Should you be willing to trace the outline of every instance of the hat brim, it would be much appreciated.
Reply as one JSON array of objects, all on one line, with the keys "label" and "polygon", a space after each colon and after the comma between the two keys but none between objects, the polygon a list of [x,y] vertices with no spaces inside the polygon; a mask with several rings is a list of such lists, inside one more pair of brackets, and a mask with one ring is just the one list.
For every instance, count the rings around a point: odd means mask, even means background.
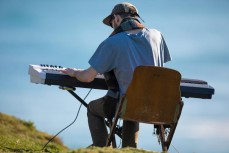
[{"label": "hat brim", "polygon": [[112,17],[112,14],[108,15],[105,19],[104,17],[103,23],[108,26],[111,26],[110,23],[109,23]]}]

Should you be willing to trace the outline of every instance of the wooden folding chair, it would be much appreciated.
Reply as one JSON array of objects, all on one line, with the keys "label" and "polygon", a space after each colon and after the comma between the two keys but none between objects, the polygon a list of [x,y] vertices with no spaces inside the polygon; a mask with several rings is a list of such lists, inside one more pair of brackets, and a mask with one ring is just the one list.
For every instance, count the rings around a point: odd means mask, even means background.
[{"label": "wooden folding chair", "polygon": [[[159,139],[162,145],[162,151],[167,151],[168,150],[180,116],[182,110],[183,104],[181,100],[180,89],[180,85],[181,75],[178,71],[166,68],[151,66],[140,66],[135,69],[132,81],[129,86],[125,95],[121,97],[118,108],[116,112],[110,132],[107,141],[107,146],[110,146],[111,141],[114,136],[114,131],[117,124],[118,119],[121,118],[124,120],[128,120],[135,121],[142,123],[146,123],[153,124],[157,128],[157,132],[159,135]],[[166,133],[165,128],[168,129]]]}]

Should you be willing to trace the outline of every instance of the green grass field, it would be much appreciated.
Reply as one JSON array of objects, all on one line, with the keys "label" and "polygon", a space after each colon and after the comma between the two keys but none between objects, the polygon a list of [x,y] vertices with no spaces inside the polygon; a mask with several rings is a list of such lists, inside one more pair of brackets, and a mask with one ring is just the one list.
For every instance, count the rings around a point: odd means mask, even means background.
[{"label": "green grass field", "polygon": [[70,153],[157,153],[155,152],[149,151],[131,148],[115,149],[108,147],[101,148],[97,147],[82,148],[73,150],[66,147],[58,137],[56,138],[43,149],[43,147],[48,141],[52,136],[46,133],[38,131],[35,127],[33,123],[29,121],[29,122],[18,119],[15,117],[4,114],[0,112],[0,152],[2,153],[19,152],[49,152],[53,153],[57,152]]}]

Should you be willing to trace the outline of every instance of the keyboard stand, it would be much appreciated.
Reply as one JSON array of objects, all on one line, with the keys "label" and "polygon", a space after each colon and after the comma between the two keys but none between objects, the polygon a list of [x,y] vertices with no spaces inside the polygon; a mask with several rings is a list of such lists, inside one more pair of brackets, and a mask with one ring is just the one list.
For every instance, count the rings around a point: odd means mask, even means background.
[{"label": "keyboard stand", "polygon": [[66,90],[73,96],[82,104],[87,108],[88,106],[88,104],[80,97],[74,92],[75,90],[75,88],[73,87],[66,87],[60,86],[59,88],[63,90]]},{"label": "keyboard stand", "polygon": [[[68,91],[72,96],[76,98],[79,102],[87,108],[88,106],[88,104],[80,97],[74,92],[75,90],[75,88],[73,87],[69,87],[59,86],[60,89]],[[121,139],[122,137],[122,127],[118,125],[117,125],[115,130],[115,134],[117,134]],[[106,126],[108,126],[109,128],[110,122],[108,120],[105,120],[105,122]]]}]

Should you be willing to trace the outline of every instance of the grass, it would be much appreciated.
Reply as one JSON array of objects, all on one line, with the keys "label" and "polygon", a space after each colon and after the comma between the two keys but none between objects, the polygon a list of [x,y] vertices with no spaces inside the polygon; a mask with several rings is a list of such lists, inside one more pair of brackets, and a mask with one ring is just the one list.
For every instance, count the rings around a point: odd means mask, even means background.
[{"label": "grass", "polygon": [[[52,136],[48,134],[43,132],[37,131],[33,123],[29,121],[29,122],[24,121],[8,115],[1,113],[0,114],[0,152],[33,152],[38,151],[42,152],[41,148],[42,149],[44,145]],[[44,151],[53,152],[66,152],[68,149],[61,141],[57,136],[51,143],[50,143]]]},{"label": "grass", "polygon": [[42,150],[43,147],[48,141],[52,136],[46,133],[37,130],[34,125],[33,122],[29,121],[24,121],[15,117],[4,114],[0,112],[0,152],[2,153],[19,152],[23,153],[24,152],[48,152],[55,153],[59,152],[68,153],[157,153],[155,152],[138,149],[133,148],[129,148],[115,149],[108,147],[101,148],[99,147],[93,147],[76,149],[74,150],[70,149],[64,145],[60,139],[60,138],[56,137],[53,141],[48,144],[46,148]]}]

